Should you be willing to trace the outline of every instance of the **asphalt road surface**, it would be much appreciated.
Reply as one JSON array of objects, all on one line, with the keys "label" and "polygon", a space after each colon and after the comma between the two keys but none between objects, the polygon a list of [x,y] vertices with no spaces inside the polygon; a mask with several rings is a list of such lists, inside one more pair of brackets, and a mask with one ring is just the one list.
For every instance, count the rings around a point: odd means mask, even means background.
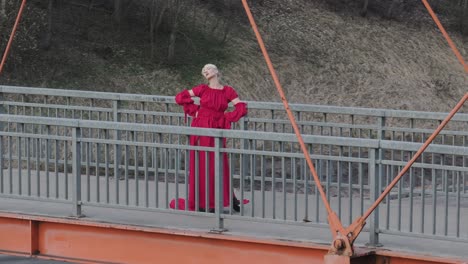
[{"label": "asphalt road surface", "polygon": [[48,263],[55,264],[59,264],[64,263],[69,264],[73,262],[70,262],[56,261],[50,260],[46,260],[34,258],[22,257],[3,255],[0,254],[0,263],[11,264],[50,264]]}]

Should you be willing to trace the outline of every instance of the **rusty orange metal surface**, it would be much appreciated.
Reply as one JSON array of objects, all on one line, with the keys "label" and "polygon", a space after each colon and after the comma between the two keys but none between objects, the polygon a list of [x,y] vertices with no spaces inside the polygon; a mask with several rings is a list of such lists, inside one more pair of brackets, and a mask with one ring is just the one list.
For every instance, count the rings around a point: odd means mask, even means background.
[{"label": "rusty orange metal surface", "polygon": [[5,218],[0,218],[0,232],[1,236],[0,243],[0,249],[8,251],[19,252],[27,253],[30,252],[30,243],[29,239],[30,235],[29,228],[29,222],[31,221],[21,219]]},{"label": "rusty orange metal surface", "polygon": [[[28,255],[33,252],[40,258],[50,258],[82,262],[149,263],[248,263],[254,260],[258,263],[320,263],[328,250],[327,246],[308,243],[286,242],[262,240],[245,237],[206,233],[141,227],[67,219],[38,217],[34,217],[30,220],[11,218],[15,215],[0,215],[0,251]],[[30,222],[35,222],[36,230],[31,233]],[[35,246],[31,246],[31,237],[37,241],[37,252]]]},{"label": "rusty orange metal surface", "polygon": [[[228,263],[253,263],[259,264],[290,263],[324,263],[324,259],[330,246],[312,243],[283,241],[215,233],[145,227],[98,222],[82,219],[45,217],[4,213],[0,213],[0,252],[16,255],[31,255],[38,258],[62,260],[67,260],[79,263]],[[432,263],[447,263],[456,264],[467,263],[461,260],[413,255],[381,250],[376,251],[360,248],[352,258],[345,258],[335,255],[328,257],[335,258],[335,263],[413,264]]]},{"label": "rusty orange metal surface", "polygon": [[417,254],[412,255],[407,253],[396,252],[392,251],[381,250],[377,252],[377,260],[376,264],[382,264],[386,263],[391,264],[395,263],[400,264],[434,264],[438,263],[459,264],[467,264],[468,261],[459,259],[428,256],[422,255],[415,255]]}]

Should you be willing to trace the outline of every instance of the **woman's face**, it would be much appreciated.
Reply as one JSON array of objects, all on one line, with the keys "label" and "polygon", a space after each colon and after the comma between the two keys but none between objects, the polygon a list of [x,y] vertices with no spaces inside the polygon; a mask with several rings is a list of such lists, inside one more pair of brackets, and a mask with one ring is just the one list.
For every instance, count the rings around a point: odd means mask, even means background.
[{"label": "woman's face", "polygon": [[209,80],[214,77],[217,76],[218,71],[216,71],[218,70],[212,67],[207,67],[202,70],[202,74],[205,78],[205,79]]}]

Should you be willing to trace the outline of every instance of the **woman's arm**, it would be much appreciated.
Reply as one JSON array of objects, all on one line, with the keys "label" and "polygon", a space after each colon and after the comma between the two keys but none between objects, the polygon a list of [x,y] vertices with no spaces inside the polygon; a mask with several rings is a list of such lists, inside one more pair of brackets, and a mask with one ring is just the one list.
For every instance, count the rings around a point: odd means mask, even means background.
[{"label": "woman's arm", "polygon": [[199,107],[199,105],[193,103],[195,102],[191,99],[193,92],[190,90],[183,90],[183,91],[179,93],[175,96],[175,102],[183,107],[185,115],[185,122],[187,122],[187,115],[188,115],[196,117]]},{"label": "woman's arm", "polygon": [[230,101],[232,102],[234,106],[238,103],[241,102],[239,98],[239,97],[236,98]]},{"label": "woman's arm", "polygon": [[241,118],[246,115],[248,111],[247,109],[247,105],[245,102],[241,102],[239,98],[236,98],[230,102],[234,103],[233,104],[235,108],[234,110],[230,112],[226,112],[225,115],[226,120],[230,122],[236,122],[240,120],[240,118]]},{"label": "woman's arm", "polygon": [[189,90],[184,90],[180,92],[175,96],[175,99],[176,103],[180,105],[193,104],[194,102],[191,98],[191,96]]}]

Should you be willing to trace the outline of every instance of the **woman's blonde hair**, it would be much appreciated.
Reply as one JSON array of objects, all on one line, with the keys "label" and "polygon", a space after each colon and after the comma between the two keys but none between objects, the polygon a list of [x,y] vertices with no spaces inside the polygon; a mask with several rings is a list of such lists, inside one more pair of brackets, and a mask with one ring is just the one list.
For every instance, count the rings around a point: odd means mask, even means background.
[{"label": "woman's blonde hair", "polygon": [[212,64],[205,64],[207,65],[203,65],[205,66],[203,67],[201,72],[203,76],[203,71],[206,69],[211,68],[216,70],[218,78],[222,77],[221,76],[221,74],[216,65]]}]

